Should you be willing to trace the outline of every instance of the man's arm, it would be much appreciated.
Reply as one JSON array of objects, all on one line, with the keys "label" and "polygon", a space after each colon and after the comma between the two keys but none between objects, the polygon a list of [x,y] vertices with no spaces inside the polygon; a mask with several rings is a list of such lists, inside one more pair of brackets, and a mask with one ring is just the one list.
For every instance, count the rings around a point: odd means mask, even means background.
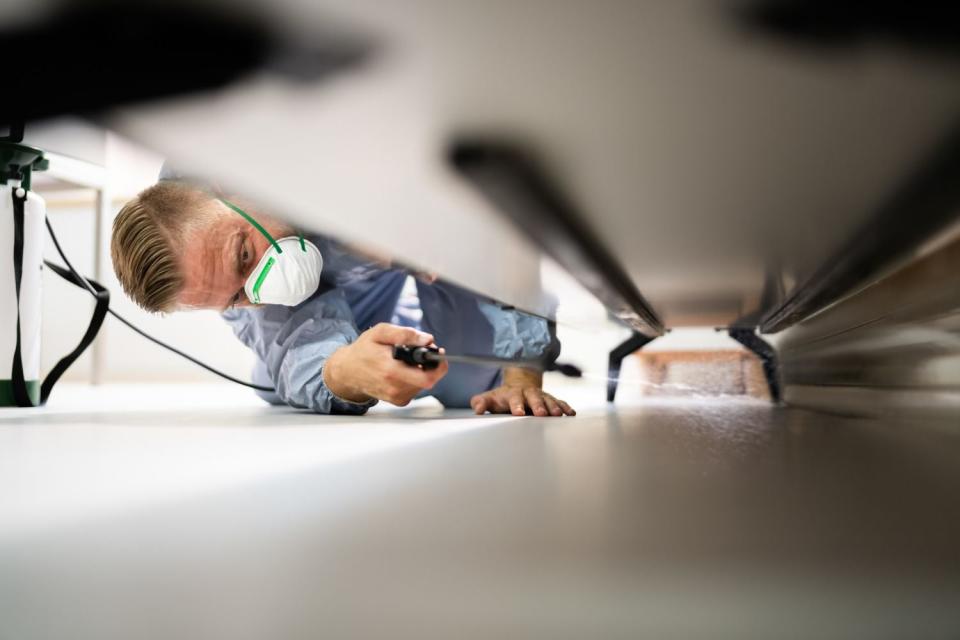
[{"label": "man's arm", "polygon": [[323,376],[326,386],[338,397],[356,402],[362,402],[373,398],[382,399],[399,406],[404,406],[423,390],[432,388],[448,371],[448,365],[444,362],[435,369],[427,370],[411,366],[392,358],[392,346],[398,344],[433,345],[433,336],[410,328],[381,323],[366,331],[354,342],[337,350],[327,361]]},{"label": "man's arm", "polygon": [[279,397],[290,406],[308,408],[319,413],[363,413],[379,399],[403,406],[423,390],[432,387],[447,371],[446,365],[428,372],[392,359],[393,344],[432,344],[433,336],[412,329],[385,324],[378,325],[358,336],[350,310],[340,290],[332,290],[297,308],[269,305],[257,308],[244,308],[226,311],[223,316],[232,326],[237,336],[254,351],[263,363]]},{"label": "man's arm", "polygon": [[[559,355],[560,344],[556,337],[554,325],[547,320],[511,309],[504,309],[490,303],[481,303],[480,308],[494,329],[494,354],[500,357],[515,358],[543,358],[551,361]],[[543,373],[524,368],[504,368],[501,386],[471,398],[471,406],[478,415],[487,411],[494,413],[510,413],[521,416],[526,414],[528,408],[533,415],[544,417],[577,414],[568,404],[543,391]]]},{"label": "man's arm", "polygon": [[324,383],[323,371],[330,356],[341,348],[355,341],[358,337],[349,308],[340,291],[326,292],[297,309],[270,304],[264,307],[231,309],[222,314],[240,340],[253,350],[262,363],[280,399],[291,406],[310,409],[319,413],[363,413],[377,401],[370,399],[357,402],[336,396]]}]

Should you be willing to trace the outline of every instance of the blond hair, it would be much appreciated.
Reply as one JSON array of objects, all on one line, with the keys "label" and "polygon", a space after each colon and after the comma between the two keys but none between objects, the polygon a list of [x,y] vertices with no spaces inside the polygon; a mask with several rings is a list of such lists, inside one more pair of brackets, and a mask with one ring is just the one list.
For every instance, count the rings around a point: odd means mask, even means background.
[{"label": "blond hair", "polygon": [[181,248],[186,241],[191,222],[196,221],[204,203],[210,199],[210,195],[195,187],[183,183],[166,181],[145,189],[123,207],[114,220],[112,232],[111,253],[114,269],[124,291],[142,308],[151,312],[169,312],[176,307],[178,297],[184,286],[184,276],[180,261]]}]

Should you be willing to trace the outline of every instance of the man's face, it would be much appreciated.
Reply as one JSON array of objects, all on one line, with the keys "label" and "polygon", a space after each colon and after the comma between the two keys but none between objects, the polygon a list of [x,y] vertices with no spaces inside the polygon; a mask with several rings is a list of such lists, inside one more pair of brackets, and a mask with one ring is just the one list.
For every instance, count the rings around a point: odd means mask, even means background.
[{"label": "man's face", "polygon": [[[209,222],[194,231],[186,242],[182,258],[185,286],[178,299],[180,306],[188,308],[223,310],[232,306],[247,306],[251,305],[243,290],[244,283],[270,245],[269,241],[246,220],[217,200],[211,200],[203,205],[205,209],[200,213],[209,218]],[[253,216],[275,239],[295,234],[293,228],[278,220],[256,212]]]}]

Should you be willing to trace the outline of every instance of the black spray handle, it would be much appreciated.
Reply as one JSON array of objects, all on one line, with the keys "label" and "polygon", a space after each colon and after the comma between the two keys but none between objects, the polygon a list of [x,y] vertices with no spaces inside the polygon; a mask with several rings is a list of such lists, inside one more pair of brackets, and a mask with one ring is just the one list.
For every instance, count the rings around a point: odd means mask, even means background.
[{"label": "black spray handle", "polygon": [[435,347],[431,347],[410,345],[397,345],[393,347],[393,358],[412,366],[421,366],[426,370],[434,369],[438,367],[440,363],[439,354],[439,348]]}]

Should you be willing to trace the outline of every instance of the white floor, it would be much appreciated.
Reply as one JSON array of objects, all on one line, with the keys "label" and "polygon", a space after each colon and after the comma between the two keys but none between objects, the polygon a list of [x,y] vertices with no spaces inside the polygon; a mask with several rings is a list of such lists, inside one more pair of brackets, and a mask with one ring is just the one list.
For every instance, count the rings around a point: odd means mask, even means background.
[{"label": "white floor", "polygon": [[960,438],[955,428],[804,411],[741,398],[638,399],[627,393],[611,408],[596,383],[558,390],[579,408],[576,419],[517,418],[444,411],[429,399],[403,410],[381,407],[365,417],[327,417],[262,405],[244,390],[223,385],[63,387],[43,410],[0,410],[0,638],[37,638],[513,638],[841,638],[960,637]]},{"label": "white floor", "polygon": [[513,419],[509,416],[474,417],[470,412],[446,412],[432,399],[419,400],[403,410],[385,405],[375,407],[366,417],[320,416],[306,412],[268,406],[245,388],[225,384],[92,386],[69,383],[58,387],[48,406],[38,409],[0,409],[0,514],[0,539],[29,535],[70,524],[90,521],[163,502],[184,500],[401,447]]}]

